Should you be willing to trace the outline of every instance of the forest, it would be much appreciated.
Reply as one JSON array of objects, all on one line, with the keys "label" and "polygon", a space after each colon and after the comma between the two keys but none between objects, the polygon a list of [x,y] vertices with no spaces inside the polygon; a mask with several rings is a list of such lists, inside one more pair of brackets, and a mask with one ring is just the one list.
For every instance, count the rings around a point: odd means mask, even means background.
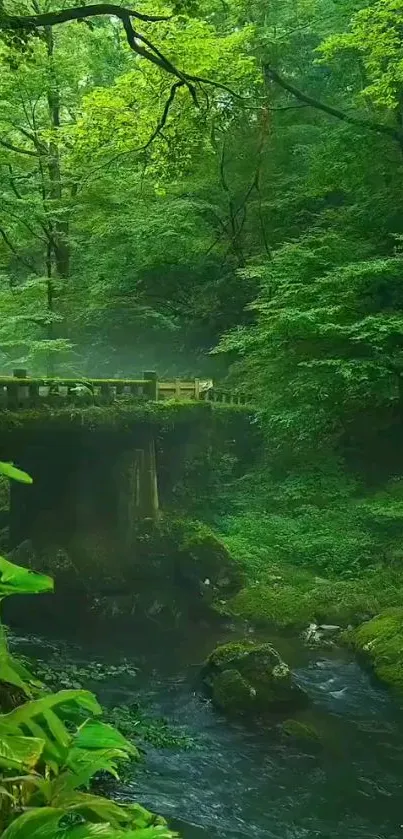
[{"label": "forest", "polygon": [[[354,836],[358,839],[396,839],[401,835],[398,784],[403,748],[403,542],[403,0],[149,0],[91,3],[86,0],[0,0],[0,379],[26,369],[30,376],[57,380],[139,380],[149,369],[162,381],[206,380],[236,397],[231,405],[160,405],[140,416],[140,408],[78,404],[74,409],[51,405],[39,416],[0,410],[0,600],[7,599],[0,635],[0,839],[172,839],[301,839]],[[127,439],[128,427],[155,443],[161,512],[136,523],[124,545],[106,529],[117,496],[120,510],[133,486],[123,469],[117,434]],[[55,607],[27,606],[32,640],[20,642],[26,602],[47,603],[55,579]],[[28,531],[25,494],[43,488],[57,460],[52,486],[35,501]],[[195,707],[194,667],[201,662],[201,702]],[[91,511],[81,532],[74,532],[79,509]],[[92,606],[84,618],[74,598]],[[83,478],[79,488],[70,475],[74,467]]]}]

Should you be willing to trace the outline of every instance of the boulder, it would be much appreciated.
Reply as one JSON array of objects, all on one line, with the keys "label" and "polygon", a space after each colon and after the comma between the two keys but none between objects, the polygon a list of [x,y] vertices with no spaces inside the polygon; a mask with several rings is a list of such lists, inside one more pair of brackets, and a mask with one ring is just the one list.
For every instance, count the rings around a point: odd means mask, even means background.
[{"label": "boulder", "polygon": [[296,682],[288,666],[281,658],[277,651],[268,643],[257,643],[247,640],[240,642],[233,642],[219,646],[211,653],[202,670],[202,680],[211,697],[214,704],[223,711],[251,716],[273,711],[288,711],[303,708],[308,704],[307,694]]},{"label": "boulder", "polygon": [[190,591],[198,592],[201,596],[212,602],[216,598],[226,598],[231,596],[241,589],[244,582],[244,577],[239,565],[235,562],[230,553],[221,540],[203,523],[195,521],[173,519],[168,526],[168,535],[172,543],[171,551],[174,558],[174,567],[177,580]]}]

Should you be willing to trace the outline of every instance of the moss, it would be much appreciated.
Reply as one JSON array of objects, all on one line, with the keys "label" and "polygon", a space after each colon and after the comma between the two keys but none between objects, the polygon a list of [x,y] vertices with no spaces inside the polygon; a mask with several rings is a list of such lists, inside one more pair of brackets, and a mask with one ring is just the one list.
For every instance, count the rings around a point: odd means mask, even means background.
[{"label": "moss", "polygon": [[178,423],[204,421],[212,412],[210,404],[202,402],[166,400],[162,402],[122,402],[104,406],[96,405],[82,406],[70,403],[62,406],[45,404],[36,408],[14,411],[5,410],[0,412],[0,428],[4,431],[11,431],[24,428],[35,430],[72,430],[76,428],[83,430],[131,430],[140,422],[168,429]]},{"label": "moss", "polygon": [[4,475],[0,475],[0,512],[8,512],[10,507],[10,480],[6,477]]},{"label": "moss", "polygon": [[248,707],[254,703],[256,696],[253,689],[237,670],[229,669],[218,674],[214,682],[212,690],[212,697],[215,704],[220,708],[225,711],[238,713],[244,711]]},{"label": "moss", "polygon": [[379,679],[403,695],[403,608],[390,608],[360,626],[346,635],[345,639],[355,651],[365,656],[371,664],[376,675]]},{"label": "moss", "polygon": [[290,566],[273,566],[271,575],[267,575],[265,580],[243,588],[237,595],[225,604],[225,613],[241,617],[261,625],[271,625],[301,629],[311,622],[328,623],[344,626],[351,624],[355,625],[375,615],[387,606],[401,603],[403,596],[402,580],[397,586],[395,577],[384,572],[372,573],[353,580],[320,579],[310,572],[303,572]]},{"label": "moss", "polygon": [[320,742],[321,738],[318,732],[314,726],[294,719],[286,719],[281,725],[282,732],[288,736],[300,740],[304,740]]},{"label": "moss", "polygon": [[227,423],[237,419],[250,419],[251,411],[246,406],[213,404],[209,402],[188,400],[138,401],[117,401],[109,405],[83,405],[70,400],[63,404],[61,396],[60,402],[43,404],[32,408],[15,410],[4,410],[0,412],[0,430],[11,431],[27,427],[37,430],[43,430],[48,428],[66,430],[76,428],[92,430],[109,430],[118,429],[131,430],[137,423],[145,423],[168,429],[182,423],[205,422],[208,417],[219,423],[223,421]]},{"label": "moss", "polygon": [[210,654],[208,661],[213,666],[218,668],[229,665],[232,661],[237,660],[243,656],[249,654],[252,649],[256,651],[263,648],[269,648],[269,645],[257,645],[250,640],[242,640],[244,641],[231,642],[227,644],[220,645]]},{"label": "moss", "polygon": [[[289,668],[272,646],[267,643],[257,644],[248,640],[218,646],[210,655],[203,669],[202,675],[204,682],[210,690],[214,702],[225,710],[248,713],[260,713],[290,707],[296,708],[306,706],[306,694],[295,683]],[[234,691],[233,702],[231,693],[232,687]]]},{"label": "moss", "polygon": [[174,555],[177,572],[182,581],[193,586],[208,580],[208,584],[204,591],[204,595],[210,588],[210,600],[214,596],[230,595],[239,590],[245,581],[242,571],[220,539],[213,532],[208,526],[196,520],[171,517],[166,517],[164,525],[166,536],[165,546],[168,542]]},{"label": "moss", "polygon": [[312,619],[310,605],[306,603],[298,589],[291,586],[283,586],[279,589],[274,589],[263,583],[242,589],[226,607],[226,611],[232,614],[260,624],[274,624],[281,627],[289,627],[302,628]]}]

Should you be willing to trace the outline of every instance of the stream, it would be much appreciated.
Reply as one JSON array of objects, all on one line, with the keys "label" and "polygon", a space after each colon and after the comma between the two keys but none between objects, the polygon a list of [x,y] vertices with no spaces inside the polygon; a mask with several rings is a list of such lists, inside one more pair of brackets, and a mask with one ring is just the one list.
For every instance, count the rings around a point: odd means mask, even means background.
[{"label": "stream", "polygon": [[[109,633],[77,636],[66,646],[70,660],[118,662],[124,657],[139,670],[138,675],[111,679],[96,688],[103,704],[129,703],[139,699],[149,715],[163,716],[195,740],[195,747],[187,750],[148,747],[145,762],[133,765],[128,778],[112,793],[118,800],[138,800],[147,807],[164,815],[185,839],[339,839],[403,839],[403,802],[401,784],[403,776],[403,713],[383,688],[374,684],[369,675],[344,651],[325,652],[304,650],[298,639],[271,638],[312,698],[309,720],[321,730],[322,744],[287,739],[276,727],[251,729],[223,718],[197,690],[198,665],[219,640],[228,640],[228,631],[219,637],[217,628],[190,631],[185,637],[158,631],[129,636]],[[47,645],[52,649],[52,640],[18,637],[12,644],[26,653],[44,658]]]}]

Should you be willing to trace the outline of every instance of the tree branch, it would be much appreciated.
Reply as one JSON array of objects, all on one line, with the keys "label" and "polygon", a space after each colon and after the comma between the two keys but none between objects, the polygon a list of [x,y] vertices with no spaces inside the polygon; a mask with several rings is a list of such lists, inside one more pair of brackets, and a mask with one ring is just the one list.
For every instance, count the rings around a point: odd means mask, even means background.
[{"label": "tree branch", "polygon": [[305,104],[347,123],[391,137],[401,145],[403,142],[403,133],[392,127],[385,124],[376,122],[351,115],[332,106],[326,104],[306,94],[280,75],[276,70],[268,65],[264,65],[264,71],[266,76],[273,81],[290,94]]},{"label": "tree branch", "polygon": [[107,3],[87,5],[55,11],[32,15],[8,15],[3,13],[1,23],[3,27],[14,29],[20,29],[38,27],[51,27],[63,23],[78,20],[83,20],[90,17],[103,16],[115,16],[123,20],[123,18],[129,16],[145,22],[155,22],[168,20],[170,16],[159,16],[149,15],[138,12],[133,9],[122,7],[115,4]]},{"label": "tree branch", "polygon": [[201,77],[185,73],[178,68],[144,35],[134,30],[132,23],[132,19],[148,22],[168,21],[171,16],[157,16],[140,13],[133,9],[108,3],[101,3],[32,15],[9,15],[2,12],[0,19],[0,28],[16,30],[30,30],[40,27],[52,27],[59,24],[74,21],[82,21],[90,17],[105,16],[115,16],[120,20],[125,31],[127,42],[133,51],[166,72],[175,76],[186,85],[196,105],[198,105],[195,84],[207,84],[223,90],[240,99],[243,98],[224,84]]},{"label": "tree branch", "polygon": [[165,104],[163,112],[159,121],[156,127],[146,143],[142,148],[143,151],[149,148],[149,147],[160,133],[161,133],[166,123],[169,113],[170,108],[174,101],[176,93],[179,88],[184,86],[184,81],[178,81],[173,84],[170,91],[168,98]]},{"label": "tree branch", "polygon": [[18,147],[6,140],[0,138],[0,145],[9,150],[14,152],[32,157],[38,157],[37,152],[24,148]]},{"label": "tree branch", "polygon": [[28,261],[18,253],[17,249],[13,245],[4,229],[0,227],[0,235],[4,241],[7,246],[19,261],[20,261],[34,273],[36,274],[38,273],[34,265]]}]

